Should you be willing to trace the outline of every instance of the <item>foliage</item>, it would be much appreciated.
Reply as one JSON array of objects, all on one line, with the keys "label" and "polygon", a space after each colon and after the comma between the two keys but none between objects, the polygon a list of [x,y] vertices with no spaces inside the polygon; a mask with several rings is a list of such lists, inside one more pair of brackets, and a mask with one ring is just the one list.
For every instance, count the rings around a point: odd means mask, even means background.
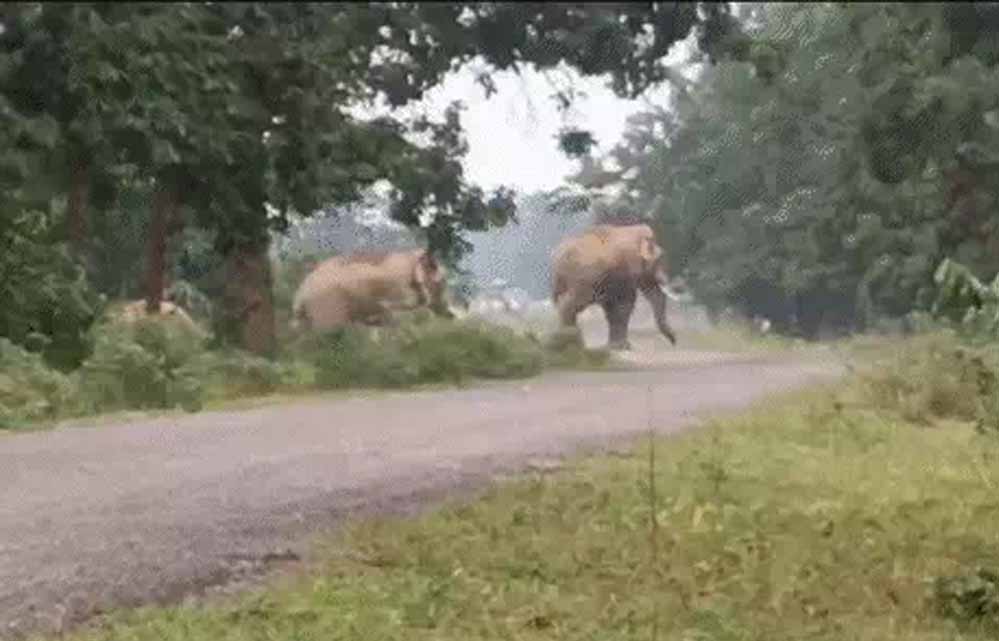
[{"label": "foliage", "polygon": [[160,409],[178,406],[196,409],[201,405],[201,382],[183,368],[204,349],[201,340],[188,326],[170,317],[144,317],[132,322],[114,321],[101,324],[95,330],[96,338],[94,352],[84,363],[80,371],[82,393],[93,413],[125,409]]},{"label": "foliage", "polygon": [[544,364],[542,351],[536,344],[506,328],[468,322],[461,322],[417,317],[396,327],[374,332],[361,328],[349,328],[305,338],[295,351],[316,367],[316,386],[326,389],[351,386],[374,387],[397,387],[430,383],[463,383],[472,378],[519,378],[537,374]]},{"label": "foliage", "polygon": [[201,388],[202,401],[222,400],[264,396],[275,393],[290,383],[292,387],[296,382],[291,377],[293,373],[289,366],[243,352],[229,350],[225,351],[205,351],[186,361],[178,370],[178,377],[197,380]]},{"label": "foliage", "polygon": [[38,211],[29,211],[19,214],[0,211],[0,300],[5,301],[0,311],[0,337],[43,355],[48,365],[63,370],[75,368],[88,355],[91,345],[86,332],[101,310],[103,301],[91,286],[82,270],[70,257],[61,243],[53,242],[52,217]]},{"label": "foliage", "polygon": [[[662,639],[866,639],[924,641],[995,639],[995,631],[966,616],[959,630],[939,605],[957,592],[969,607],[994,601],[994,578],[976,569],[999,566],[994,463],[999,444],[965,429],[925,429],[882,414],[878,406],[852,398],[864,384],[855,380],[845,386],[797,394],[777,404],[771,399],[754,411],[656,442],[656,463],[651,475],[659,499],[650,499],[649,462],[644,447],[628,455],[567,462],[564,472],[537,474],[494,489],[475,502],[456,502],[417,518],[373,519],[355,523],[330,546],[330,556],[299,580],[246,595],[227,603],[149,609],[116,616],[99,630],[81,632],[72,639],[193,639],[284,637],[328,638],[489,639],[520,636],[617,639],[651,638],[655,626]],[[959,585],[946,579],[979,573],[981,581]],[[657,536],[649,530],[650,509],[660,524]]]},{"label": "foliage", "polygon": [[999,335],[999,274],[988,286],[979,281],[966,266],[946,258],[939,266],[934,275],[934,280],[938,287],[938,294],[931,311],[934,314],[959,323],[959,327],[965,336],[987,341],[994,341]]},{"label": "foliage", "polygon": [[0,430],[79,416],[128,410],[203,409],[207,404],[281,393],[306,393],[327,389],[360,388],[400,388],[426,384],[464,384],[473,379],[512,379],[532,377],[544,368],[591,369],[606,366],[609,356],[605,351],[581,348],[546,349],[532,336],[480,322],[444,321],[425,313],[402,316],[394,327],[376,330],[354,327],[324,335],[305,335],[287,346],[275,361],[238,350],[211,347],[213,341],[175,316],[147,316],[128,322],[110,312],[93,330],[94,349],[78,370],[68,375],[49,368],[40,356],[0,339]]},{"label": "foliage", "polygon": [[15,428],[31,423],[70,415],[77,411],[75,382],[72,378],[48,366],[38,354],[32,353],[4,338],[0,338],[0,430]]},{"label": "foliage", "polygon": [[[245,272],[228,277],[246,285],[221,296],[220,340],[233,335],[259,353],[271,352],[269,275],[260,266],[271,231],[284,232],[294,217],[356,202],[374,183],[390,183],[392,219],[420,231],[433,250],[453,265],[468,248],[463,233],[503,225],[513,214],[512,192],[502,187],[490,194],[466,182],[460,160],[468,150],[461,131],[460,104],[451,105],[441,119],[357,116],[359,106],[401,106],[419,99],[452,72],[479,56],[496,71],[530,64],[545,70],[565,63],[586,75],[611,74],[615,92],[632,96],[672,76],[660,61],[671,45],[693,32],[707,58],[752,56],[726,4],[647,5],[639,2],[581,7],[557,4],[479,3],[392,3],[276,5],[272,3],[94,4],[7,3],[0,35],[0,102],[5,153],[0,163],[1,208],[49,207],[58,196],[67,198],[66,225],[83,262],[94,261],[101,289],[121,295],[136,288],[117,267],[137,262],[137,243],[116,255],[114,236],[141,228],[149,248],[148,277],[153,292],[160,288],[159,242],[179,217],[209,233],[216,250]],[[128,192],[149,195],[150,215],[123,219]],[[563,137],[562,147],[579,152],[593,137],[578,130]],[[98,211],[85,238],[89,207]],[[571,93],[557,96],[564,108],[574,100]],[[479,78],[488,92],[492,84],[488,73]]]},{"label": "foliage", "polygon": [[[652,216],[666,241],[671,273],[686,273],[693,290],[716,312],[731,304],[747,316],[766,315],[778,330],[816,337],[824,330],[841,331],[871,327],[882,317],[896,318],[931,304],[933,268],[946,256],[962,262],[977,274],[999,272],[999,229],[994,224],[995,159],[999,150],[996,111],[999,82],[994,60],[972,46],[956,57],[948,45],[954,32],[946,5],[783,3],[757,6],[758,23],[748,30],[758,51],[768,50],[770,72],[761,76],[761,66],[731,60],[702,70],[690,85],[675,94],[672,110],[651,109],[632,118],[624,139],[610,156],[621,169],[610,172],[623,187],[619,206]],[[598,166],[579,176],[578,182],[608,183],[607,171]]]}]

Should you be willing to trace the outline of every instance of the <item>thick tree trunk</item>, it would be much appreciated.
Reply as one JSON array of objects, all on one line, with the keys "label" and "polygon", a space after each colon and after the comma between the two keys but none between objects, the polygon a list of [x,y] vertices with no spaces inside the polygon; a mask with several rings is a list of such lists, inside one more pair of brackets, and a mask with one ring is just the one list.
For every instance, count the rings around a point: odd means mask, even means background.
[{"label": "thick tree trunk", "polygon": [[242,245],[233,249],[229,257],[225,300],[227,321],[230,326],[228,332],[242,348],[255,354],[270,358],[276,353],[276,342],[272,273],[266,243],[255,245]]},{"label": "thick tree trunk", "polygon": [[82,161],[75,163],[71,169],[70,184],[67,207],[67,235],[70,247],[74,255],[79,258],[84,254],[86,242],[87,226],[87,207],[89,200],[89,166]]},{"label": "thick tree trunk", "polygon": [[175,195],[170,188],[161,185],[157,187],[153,199],[150,226],[148,232],[147,243],[146,286],[145,290],[147,314],[159,313],[165,288],[166,250],[167,236],[169,222],[174,218],[174,211],[176,207],[176,200]]}]

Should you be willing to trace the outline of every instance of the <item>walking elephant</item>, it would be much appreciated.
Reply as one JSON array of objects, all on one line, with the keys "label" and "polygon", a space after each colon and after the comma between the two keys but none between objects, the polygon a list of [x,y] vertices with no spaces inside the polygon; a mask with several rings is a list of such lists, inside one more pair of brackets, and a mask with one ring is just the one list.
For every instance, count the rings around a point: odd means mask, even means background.
[{"label": "walking elephant", "polygon": [[446,270],[427,250],[418,249],[406,251],[375,253],[361,253],[331,258],[320,263],[303,280],[293,299],[292,326],[294,330],[310,330],[325,331],[356,323],[377,325],[389,322],[393,311],[428,308],[440,317],[454,318],[445,300],[446,286]]},{"label": "walking elephant", "polygon": [[653,230],[646,224],[627,225],[597,225],[579,235],[563,240],[553,252],[553,301],[563,328],[575,328],[577,316],[591,304],[598,304],[603,308],[609,328],[608,347],[613,350],[627,350],[631,347],[628,338],[628,326],[636,300],[636,291],[640,290],[651,306],[658,329],[675,346],[676,337],[666,318],[666,298],[678,299],[668,287],[666,274],[661,262],[664,251],[656,241]]}]

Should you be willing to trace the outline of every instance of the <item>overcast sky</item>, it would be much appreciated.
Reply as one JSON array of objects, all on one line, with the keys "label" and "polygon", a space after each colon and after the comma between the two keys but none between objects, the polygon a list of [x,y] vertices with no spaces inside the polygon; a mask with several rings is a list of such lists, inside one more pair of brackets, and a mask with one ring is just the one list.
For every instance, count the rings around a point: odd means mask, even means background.
[{"label": "overcast sky", "polygon": [[[589,129],[597,139],[600,153],[609,151],[621,137],[627,117],[646,106],[644,100],[628,101],[617,98],[608,87],[606,78],[583,79],[566,69],[542,74],[526,68],[519,76],[512,71],[493,77],[499,93],[486,100],[482,86],[476,83],[474,70],[464,69],[431,92],[420,107],[439,114],[451,101],[462,100],[466,107],[461,119],[470,146],[465,165],[468,180],[488,190],[504,184],[522,192],[556,188],[575,168],[575,163],[564,156],[558,148],[556,136],[563,123]],[[557,90],[567,88],[571,82],[576,89],[587,94],[566,114],[561,113],[552,96]],[[689,38],[673,47],[666,62],[673,63],[685,60],[693,40]],[[665,107],[669,89],[661,88],[643,98]]]}]

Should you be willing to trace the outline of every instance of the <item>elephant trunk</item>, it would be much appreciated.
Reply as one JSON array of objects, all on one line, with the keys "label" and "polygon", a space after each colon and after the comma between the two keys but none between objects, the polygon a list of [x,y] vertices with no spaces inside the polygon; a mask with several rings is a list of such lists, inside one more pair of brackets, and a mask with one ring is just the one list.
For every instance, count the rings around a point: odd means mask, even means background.
[{"label": "elephant trunk", "polygon": [[661,265],[658,265],[654,273],[654,279],[668,299],[678,302],[682,302],[684,300],[684,296],[678,294],[671,288],[669,280],[665,271]]},{"label": "elephant trunk", "polygon": [[648,301],[653,311],[655,321],[660,332],[675,346],[676,340],[675,334],[668,322],[666,314],[666,303],[669,289],[660,286],[659,282],[650,282],[643,285],[641,289],[643,295]]}]

